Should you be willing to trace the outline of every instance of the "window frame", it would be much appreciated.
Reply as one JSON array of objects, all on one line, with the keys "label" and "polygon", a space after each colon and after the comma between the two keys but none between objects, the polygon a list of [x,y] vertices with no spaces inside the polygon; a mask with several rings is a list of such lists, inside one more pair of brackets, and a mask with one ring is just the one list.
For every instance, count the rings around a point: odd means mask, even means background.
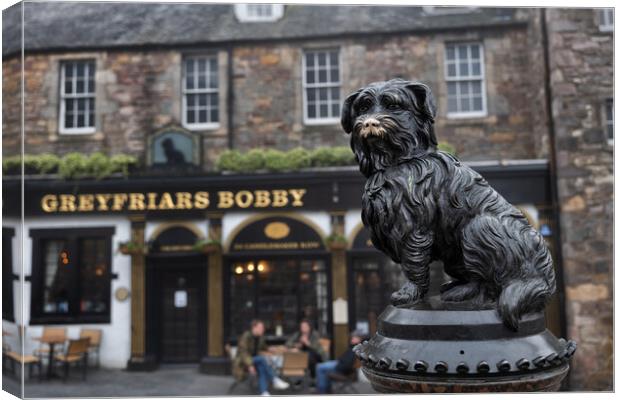
[{"label": "window frame", "polygon": [[[82,59],[64,59],[59,61],[60,68],[59,91],[59,107],[58,132],[63,135],[84,134],[92,134],[96,132],[96,121],[97,111],[96,107],[97,103],[96,89],[97,85],[96,78],[97,66],[96,59],[92,58],[84,58]],[[92,96],[90,92],[87,96],[83,94],[78,95],[74,94],[68,95],[64,93],[65,83],[65,66],[69,63],[75,63],[77,62],[82,62],[87,64],[92,63],[94,70],[94,77],[93,82],[94,86]],[[94,103],[93,110],[93,126],[65,128],[66,108],[66,99],[78,99],[80,98],[91,98]]]},{"label": "window frame", "polygon": [[614,8],[601,8],[597,10],[597,19],[598,27],[600,32],[614,32]]},{"label": "window frame", "polygon": [[[234,12],[237,18],[241,22],[273,22],[278,20],[283,17],[284,9],[284,4],[255,3],[249,4],[234,4]],[[252,5],[271,6],[271,15],[267,16],[262,16],[250,15],[248,6]]]},{"label": "window frame", "polygon": [[[481,90],[482,110],[462,112],[451,112],[448,107],[448,102],[446,105],[446,118],[453,119],[480,118],[488,116],[486,85],[486,74],[484,50],[484,43],[481,41],[470,41],[466,42],[448,42],[444,43],[444,63],[443,67],[444,73],[444,78],[446,85],[446,103],[450,97],[448,94],[448,84],[451,82],[468,82],[480,80],[481,84]],[[449,46],[458,46],[461,45],[465,45],[469,46],[474,45],[479,45],[480,61],[480,73],[479,78],[470,76],[464,78],[459,76],[455,77],[448,76],[448,63],[447,52]]]},{"label": "window frame", "polygon": [[[97,227],[95,228],[73,228],[59,229],[53,228],[31,229],[29,233],[32,241],[32,263],[30,305],[30,325],[57,324],[111,323],[112,289],[112,280],[115,276],[112,272],[112,238],[115,232],[115,227]],[[45,257],[43,253],[43,241],[48,240],[67,240],[67,247],[79,258],[78,243],[80,238],[93,238],[104,239],[105,243],[106,262],[108,267],[104,275],[108,288],[105,294],[105,301],[107,305],[106,313],[97,314],[81,313],[78,308],[81,294],[81,286],[80,281],[81,269],[76,267],[72,272],[70,279],[69,310],[68,314],[47,314],[43,312],[45,277]],[[79,259],[71,265],[80,265]]]},{"label": "window frame", "polygon": [[[338,47],[332,47],[330,48],[307,48],[302,50],[302,55],[301,59],[302,69],[301,68],[302,76],[303,106],[303,119],[304,125],[314,126],[321,125],[330,125],[339,123],[341,119],[341,115],[337,117],[321,118],[308,118],[308,88],[318,88],[323,87],[327,88],[338,87],[339,91],[340,104],[342,101],[342,64],[341,49]],[[316,53],[321,52],[325,52],[327,53],[334,50],[337,51],[338,57],[338,82],[336,86],[331,82],[328,84],[308,84],[306,81],[306,59],[307,53],[312,52]],[[342,111],[339,108],[339,115]]]},{"label": "window frame", "polygon": [[[182,126],[189,130],[212,130],[220,127],[220,112],[221,114],[220,99],[221,95],[220,90],[219,63],[218,54],[187,54],[182,57],[181,78],[181,89],[182,107],[181,111],[182,117]],[[216,64],[217,88],[195,89],[186,89],[186,62],[190,59],[196,60],[201,59],[205,59],[208,61],[215,58]],[[187,94],[212,94],[217,94],[217,112],[218,122],[194,123],[187,123]]]},{"label": "window frame", "polygon": [[[2,227],[2,231],[3,247],[6,243],[8,248],[2,249],[3,257],[3,261],[7,261],[7,265],[3,262],[2,268],[3,290],[3,300],[2,319],[11,322],[15,322],[15,314],[14,283],[16,276],[13,270],[14,261],[13,254],[13,240],[15,236],[15,232],[14,228]],[[4,289],[8,290],[5,293]]]},{"label": "window frame", "polygon": [[[603,102],[603,128],[606,140],[608,144],[613,145],[614,143],[615,130],[614,121],[614,98],[606,98]],[[608,129],[611,122],[612,135],[611,139],[609,136]],[[608,107],[609,103],[611,106],[611,115],[609,115],[608,111]],[[609,117],[611,116],[611,120]]]}]

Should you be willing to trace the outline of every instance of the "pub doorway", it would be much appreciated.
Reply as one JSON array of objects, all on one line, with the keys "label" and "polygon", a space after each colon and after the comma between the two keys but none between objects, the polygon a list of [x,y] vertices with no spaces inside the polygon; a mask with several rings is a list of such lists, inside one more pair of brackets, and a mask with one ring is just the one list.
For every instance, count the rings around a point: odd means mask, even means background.
[{"label": "pub doorway", "polygon": [[147,271],[147,350],[154,355],[158,363],[188,363],[199,362],[201,357],[205,355],[207,330],[206,329],[206,257],[202,256],[151,257]]},{"label": "pub doorway", "polygon": [[195,251],[193,246],[200,237],[193,230],[180,226],[173,226],[162,231],[150,242],[149,253],[146,258],[146,352],[159,363],[198,363],[207,352],[207,316],[208,260],[205,254]]}]

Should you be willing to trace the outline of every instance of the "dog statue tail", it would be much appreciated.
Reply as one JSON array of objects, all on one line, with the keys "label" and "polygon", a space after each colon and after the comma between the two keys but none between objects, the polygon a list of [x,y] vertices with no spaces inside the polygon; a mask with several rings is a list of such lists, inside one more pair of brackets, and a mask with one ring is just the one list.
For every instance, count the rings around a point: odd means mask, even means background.
[{"label": "dog statue tail", "polygon": [[518,330],[520,316],[525,314],[543,310],[547,302],[555,291],[555,276],[552,259],[541,235],[532,229],[528,229],[524,233],[529,236],[533,258],[524,260],[525,265],[521,266],[522,275],[515,279],[509,280],[503,288],[498,300],[498,311],[504,323],[513,330]]}]

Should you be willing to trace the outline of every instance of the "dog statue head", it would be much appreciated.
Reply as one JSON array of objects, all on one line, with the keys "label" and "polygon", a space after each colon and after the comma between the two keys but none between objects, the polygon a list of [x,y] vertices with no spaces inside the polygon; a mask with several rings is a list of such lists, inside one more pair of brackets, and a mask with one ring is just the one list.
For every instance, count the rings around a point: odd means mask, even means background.
[{"label": "dog statue head", "polygon": [[369,176],[375,172],[399,164],[419,155],[436,150],[437,142],[433,127],[436,108],[431,91],[428,86],[418,82],[407,81],[400,79],[394,79],[389,81],[373,83],[350,94],[344,101],[341,117],[341,124],[346,133],[351,133],[351,146],[363,174]]}]

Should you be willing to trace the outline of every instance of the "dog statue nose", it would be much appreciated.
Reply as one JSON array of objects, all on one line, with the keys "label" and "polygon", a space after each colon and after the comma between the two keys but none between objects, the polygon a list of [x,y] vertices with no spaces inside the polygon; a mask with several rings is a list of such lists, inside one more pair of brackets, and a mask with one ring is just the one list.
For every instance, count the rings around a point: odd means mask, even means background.
[{"label": "dog statue nose", "polygon": [[373,118],[370,118],[364,121],[364,126],[365,128],[374,127],[378,127],[380,126],[380,122],[377,120]]}]

